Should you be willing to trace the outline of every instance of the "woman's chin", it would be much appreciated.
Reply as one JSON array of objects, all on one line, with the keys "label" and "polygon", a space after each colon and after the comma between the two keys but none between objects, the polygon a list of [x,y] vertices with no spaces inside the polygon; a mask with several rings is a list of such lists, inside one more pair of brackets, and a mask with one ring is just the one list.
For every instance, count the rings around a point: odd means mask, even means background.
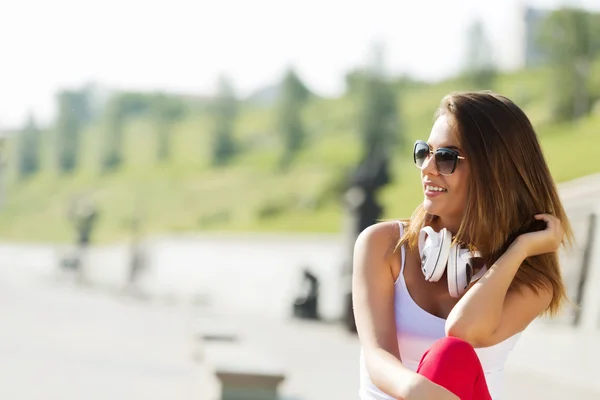
[{"label": "woman's chin", "polygon": [[446,209],[443,205],[438,203],[436,200],[432,200],[427,198],[423,201],[423,207],[426,212],[430,215],[434,215],[440,217],[445,214]]},{"label": "woman's chin", "polygon": [[452,210],[448,205],[441,203],[434,199],[425,198],[423,202],[423,208],[427,214],[441,218],[448,221],[459,220],[462,218],[462,214],[455,212],[451,212]]},{"label": "woman's chin", "polygon": [[426,197],[423,202],[423,207],[428,214],[431,214],[436,215],[439,207],[436,207],[435,201]]}]

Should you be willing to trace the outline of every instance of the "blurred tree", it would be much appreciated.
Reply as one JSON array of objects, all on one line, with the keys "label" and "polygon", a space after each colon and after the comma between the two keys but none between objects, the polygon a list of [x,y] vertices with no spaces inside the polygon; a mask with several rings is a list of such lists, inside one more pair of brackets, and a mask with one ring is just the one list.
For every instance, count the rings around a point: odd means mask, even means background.
[{"label": "blurred tree", "polygon": [[401,134],[401,128],[397,97],[394,88],[385,75],[383,67],[383,46],[375,45],[372,50],[372,60],[370,65],[360,74],[355,75],[359,80],[353,84],[358,88],[361,95],[361,108],[359,126],[363,152],[363,158],[374,152],[384,151],[386,153],[395,146],[404,144],[404,140]]},{"label": "blurred tree", "polygon": [[103,147],[101,157],[101,170],[105,172],[118,168],[124,162],[124,145],[125,125],[130,119],[138,117],[149,117],[155,125],[157,147],[156,156],[159,161],[164,161],[170,157],[170,133],[173,123],[183,117],[187,108],[183,99],[175,96],[168,96],[162,93],[151,93],[121,92],[113,94],[105,105],[103,117],[104,129]]},{"label": "blurred tree", "polygon": [[483,90],[487,90],[492,88],[497,75],[497,71],[493,63],[493,57],[492,46],[487,34],[484,26],[481,20],[475,20],[470,26],[467,31],[466,42],[466,63],[463,75],[464,80],[475,89]]},{"label": "blurred tree", "polygon": [[106,172],[116,169],[122,164],[123,160],[124,130],[125,116],[128,112],[127,96],[117,95],[111,98],[106,106],[104,117],[104,139],[101,157],[101,171]]},{"label": "blurred tree", "polygon": [[34,117],[31,113],[24,128],[20,133],[18,140],[18,147],[17,152],[18,156],[17,165],[17,170],[19,179],[23,180],[38,172],[40,168],[41,148],[41,134]]},{"label": "blurred tree", "polygon": [[151,113],[155,99],[155,94],[129,92],[118,93],[118,101],[123,117],[128,118],[147,114]]},{"label": "blurred tree", "polygon": [[235,122],[238,110],[238,103],[231,83],[228,78],[221,76],[218,83],[217,94],[214,103],[211,108],[211,112],[213,119],[212,164],[216,166],[226,165],[234,157],[237,150],[234,133]]},{"label": "blurred tree", "polygon": [[[365,68],[356,68],[345,74],[346,94],[348,95],[361,94],[364,88],[363,86],[367,78]],[[400,91],[413,89],[430,85],[428,82],[418,80],[408,75],[401,75],[392,77],[387,81],[392,87],[392,91],[402,92]]]},{"label": "blurred tree", "polygon": [[306,133],[302,118],[303,107],[311,96],[310,92],[294,70],[290,68],[287,71],[281,84],[281,88],[277,106],[277,126],[282,138],[284,149],[280,163],[280,167],[284,169],[289,166],[298,152],[304,147],[306,139]]},{"label": "blurred tree", "polygon": [[7,196],[6,174],[7,164],[8,164],[7,159],[7,147],[6,143],[7,141],[5,137],[0,136],[0,210],[6,202]]},{"label": "blurred tree", "polygon": [[150,111],[155,124],[157,136],[157,161],[163,162],[169,159],[171,154],[171,141],[172,129],[175,122],[182,118],[186,110],[185,106],[181,100],[169,97],[163,93],[158,93],[153,96]]},{"label": "blurred tree", "polygon": [[79,89],[72,92],[76,98],[77,109],[75,110],[82,128],[86,127],[96,119],[98,112],[97,87],[92,83],[87,83]]},{"label": "blurred tree", "polygon": [[363,88],[362,86],[365,81],[365,73],[364,68],[357,68],[352,70],[345,74],[346,94],[352,95],[356,94],[360,94]]},{"label": "blurred tree", "polygon": [[590,41],[589,46],[589,50],[593,58],[600,57],[600,12],[590,12],[588,16],[589,22],[588,21],[589,35],[589,39]]},{"label": "blurred tree", "polygon": [[546,56],[552,69],[552,76],[551,111],[555,121],[574,120],[588,113],[590,109],[590,73],[592,61],[600,54],[600,18],[598,14],[575,8],[562,8],[549,14],[547,18],[542,22],[538,35],[539,46]]},{"label": "blurred tree", "polygon": [[73,172],[77,167],[79,158],[81,127],[84,122],[83,113],[85,106],[82,102],[83,98],[76,92],[64,90],[58,93],[57,97],[58,107],[58,116],[55,129],[56,135],[56,140],[57,162],[59,171],[63,174]]}]

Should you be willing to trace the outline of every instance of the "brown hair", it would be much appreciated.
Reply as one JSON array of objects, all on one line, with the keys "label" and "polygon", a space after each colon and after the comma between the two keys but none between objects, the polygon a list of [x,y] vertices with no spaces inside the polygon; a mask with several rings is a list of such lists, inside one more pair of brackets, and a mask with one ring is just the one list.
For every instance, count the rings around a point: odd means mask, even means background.
[{"label": "brown hair", "polygon": [[[506,97],[487,91],[451,93],[443,98],[435,116],[447,115],[457,133],[458,142],[470,164],[472,175],[466,205],[461,224],[455,238],[456,242],[477,248],[481,253],[487,265],[491,265],[499,258],[518,235],[530,231],[542,229],[546,226],[532,217],[537,213],[551,213],[560,220],[565,233],[563,244],[572,244],[573,238],[572,230],[531,122],[522,110]],[[559,265],[557,251],[528,258],[519,269],[511,285],[511,289],[518,289],[524,285],[537,292],[541,289],[552,289],[553,297],[546,313],[556,316],[563,300],[567,299]],[[408,244],[411,249],[417,249],[419,230],[437,217],[427,214],[421,203],[414,212],[398,245]]]}]

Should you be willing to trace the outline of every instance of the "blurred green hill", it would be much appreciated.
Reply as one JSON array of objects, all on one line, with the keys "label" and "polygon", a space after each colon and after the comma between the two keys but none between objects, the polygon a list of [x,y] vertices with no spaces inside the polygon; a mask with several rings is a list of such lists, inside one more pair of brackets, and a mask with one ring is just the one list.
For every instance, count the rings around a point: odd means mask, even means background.
[{"label": "blurred green hill", "polygon": [[[314,98],[307,104],[303,115],[310,141],[287,172],[277,170],[281,147],[275,129],[274,107],[269,100],[274,89],[270,88],[268,92],[258,96],[259,100],[243,102],[236,124],[236,138],[243,149],[231,165],[216,169],[209,165],[210,116],[204,111],[198,111],[177,122],[172,132],[172,147],[169,161],[158,164],[154,158],[156,142],[151,119],[141,116],[126,123],[124,164],[116,171],[104,175],[98,169],[100,123],[87,127],[83,136],[82,165],[71,177],[60,176],[51,165],[52,144],[44,143],[43,171],[20,184],[10,178],[6,191],[7,195],[0,216],[0,237],[4,240],[33,241],[71,241],[75,235],[66,215],[68,204],[73,196],[85,194],[94,198],[101,213],[93,241],[107,242],[128,239],[132,215],[140,215],[142,231],[148,233],[218,231],[338,232],[343,224],[341,194],[345,178],[358,160],[360,145],[357,129],[358,98],[350,94],[336,99]],[[545,68],[499,75],[493,90],[511,98],[527,112],[537,130],[554,177],[559,182],[600,171],[600,163],[597,158],[600,145],[600,115],[598,111],[573,123],[551,124],[547,104],[551,75]],[[411,145],[414,139],[427,139],[433,120],[433,114],[443,96],[452,91],[470,89],[458,78],[434,84],[412,83],[403,80],[396,83],[402,124],[409,142],[407,146],[396,149],[392,168],[394,182],[381,193],[386,218],[408,217],[422,198],[418,170],[412,162]],[[594,87],[600,88],[600,69],[598,63],[593,74]],[[10,143],[10,159],[15,147]],[[43,136],[49,142],[50,135]]]}]

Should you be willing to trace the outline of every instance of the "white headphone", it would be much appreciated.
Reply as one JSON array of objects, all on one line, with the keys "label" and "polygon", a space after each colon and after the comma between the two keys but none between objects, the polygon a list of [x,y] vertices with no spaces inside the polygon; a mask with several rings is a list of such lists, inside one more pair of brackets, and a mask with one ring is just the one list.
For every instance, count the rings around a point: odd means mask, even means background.
[{"label": "white headphone", "polygon": [[448,289],[451,296],[457,298],[464,294],[471,283],[475,282],[483,276],[487,270],[485,264],[477,274],[473,276],[473,258],[481,258],[481,254],[477,251],[472,252],[467,249],[462,248],[456,244],[452,244],[452,234],[447,229],[443,228],[439,233],[434,231],[430,226],[426,226],[420,230],[418,245],[421,261],[422,271],[427,281],[432,282],[438,282],[447,268]]}]

